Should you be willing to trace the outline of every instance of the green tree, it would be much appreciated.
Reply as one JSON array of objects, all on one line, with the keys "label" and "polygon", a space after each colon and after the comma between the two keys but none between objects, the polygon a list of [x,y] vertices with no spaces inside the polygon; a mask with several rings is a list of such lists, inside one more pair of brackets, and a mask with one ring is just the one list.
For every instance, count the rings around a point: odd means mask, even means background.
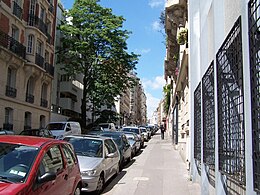
[{"label": "green tree", "polygon": [[167,114],[169,110],[170,104],[170,99],[171,91],[172,87],[171,84],[166,84],[163,88],[164,95],[164,99],[163,110],[165,114]]},{"label": "green tree", "polygon": [[112,10],[101,6],[98,0],[75,0],[73,7],[65,13],[66,22],[65,20],[59,28],[63,36],[62,41],[62,46],[59,52],[60,60],[64,65],[64,70],[70,75],[83,74],[83,95],[81,107],[81,118],[84,124],[86,124],[86,118],[87,104],[92,105],[90,109],[92,109],[94,118],[96,111],[103,105],[113,106],[115,99],[115,97],[123,93],[127,87],[132,86],[134,82],[129,73],[134,70],[137,63],[139,55],[127,52],[127,45],[126,40],[128,39],[130,32],[122,29],[123,23],[125,19],[121,16],[117,16],[113,15]]}]

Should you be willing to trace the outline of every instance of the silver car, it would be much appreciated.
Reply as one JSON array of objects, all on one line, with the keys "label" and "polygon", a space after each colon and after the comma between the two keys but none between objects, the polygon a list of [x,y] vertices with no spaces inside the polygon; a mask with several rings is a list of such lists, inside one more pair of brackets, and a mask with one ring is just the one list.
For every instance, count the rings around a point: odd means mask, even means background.
[{"label": "silver car", "polygon": [[73,135],[71,136],[66,136],[64,139],[72,144],[77,155],[79,162],[82,179],[83,184],[82,191],[90,192],[95,190],[99,195],[103,189],[104,184],[113,176],[119,173],[119,167],[120,155],[117,147],[113,140],[110,138],[103,137],[90,135]]}]

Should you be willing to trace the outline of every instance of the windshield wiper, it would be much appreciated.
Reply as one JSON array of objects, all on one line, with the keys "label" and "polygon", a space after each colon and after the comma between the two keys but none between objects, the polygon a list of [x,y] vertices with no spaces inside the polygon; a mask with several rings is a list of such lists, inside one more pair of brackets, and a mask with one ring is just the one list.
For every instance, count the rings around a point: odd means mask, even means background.
[{"label": "windshield wiper", "polygon": [[7,179],[9,178],[2,176],[0,176],[0,181],[10,183],[15,183],[13,182]]}]

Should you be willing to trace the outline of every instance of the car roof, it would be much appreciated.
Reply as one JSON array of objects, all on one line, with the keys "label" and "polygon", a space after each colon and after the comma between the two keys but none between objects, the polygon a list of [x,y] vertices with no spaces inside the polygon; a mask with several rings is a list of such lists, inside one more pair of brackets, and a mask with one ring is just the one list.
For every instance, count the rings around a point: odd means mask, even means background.
[{"label": "car roof", "polygon": [[125,126],[123,127],[122,128],[122,129],[127,128],[138,129],[138,127],[134,126]]},{"label": "car roof", "polygon": [[83,134],[79,135],[69,135],[64,137],[72,137],[77,138],[75,137],[82,138],[88,138],[86,139],[90,138],[91,139],[104,140],[108,138],[97,135]]},{"label": "car roof", "polygon": [[20,144],[29,146],[40,147],[46,143],[51,142],[56,143],[65,142],[61,140],[56,140],[51,138],[39,137],[30,136],[18,135],[4,135],[0,136],[0,142],[2,142],[14,144]]}]

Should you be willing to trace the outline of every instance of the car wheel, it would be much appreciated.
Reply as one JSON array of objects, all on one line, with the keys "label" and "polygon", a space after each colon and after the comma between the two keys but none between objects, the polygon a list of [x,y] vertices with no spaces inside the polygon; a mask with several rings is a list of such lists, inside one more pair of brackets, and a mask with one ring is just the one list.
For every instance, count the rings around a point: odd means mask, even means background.
[{"label": "car wheel", "polygon": [[79,186],[80,185],[78,185],[75,190],[74,193],[74,195],[80,195],[81,194],[81,190]]},{"label": "car wheel", "polygon": [[104,186],[104,178],[103,174],[101,174],[98,181],[96,190],[97,194],[101,194],[102,191]]}]

